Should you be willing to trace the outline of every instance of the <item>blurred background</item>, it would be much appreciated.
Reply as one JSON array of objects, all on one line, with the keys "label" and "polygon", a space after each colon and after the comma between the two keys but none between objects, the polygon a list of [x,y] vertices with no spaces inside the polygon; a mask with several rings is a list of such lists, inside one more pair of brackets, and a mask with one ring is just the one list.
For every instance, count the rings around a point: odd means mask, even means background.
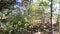
[{"label": "blurred background", "polygon": [[51,15],[51,0],[19,0],[21,1],[17,0],[0,0],[0,34],[52,34],[51,31],[51,17],[52,19],[52,23],[53,27],[52,25],[54,34],[59,34],[60,30],[60,0],[53,0],[52,3],[53,4],[52,7],[52,18]]}]

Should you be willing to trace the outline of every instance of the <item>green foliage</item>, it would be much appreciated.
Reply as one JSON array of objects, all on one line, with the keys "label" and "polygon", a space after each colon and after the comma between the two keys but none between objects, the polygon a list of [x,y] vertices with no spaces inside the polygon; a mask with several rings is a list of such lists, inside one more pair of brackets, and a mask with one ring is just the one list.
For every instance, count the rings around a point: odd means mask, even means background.
[{"label": "green foliage", "polygon": [[45,1],[43,2],[42,0],[40,3],[42,6],[49,7],[50,5]]},{"label": "green foliage", "polygon": [[[12,2],[12,4],[9,4],[9,5],[7,3],[8,3],[14,0],[6,0],[7,1],[1,2],[1,4],[0,5],[4,6],[2,8],[3,8],[3,11],[2,12],[0,12],[0,16],[1,18],[0,19],[1,21],[0,21],[2,23],[0,27],[1,27],[1,30],[0,31],[2,30],[2,32],[0,32],[1,34],[26,34],[27,33],[27,34],[30,33],[31,34],[31,32],[36,32],[36,31],[44,32],[44,34],[48,34],[50,32],[50,28],[51,26],[50,26],[50,22],[48,20],[50,20],[50,12],[49,13],[45,13],[45,9],[49,8],[51,6],[45,0],[39,1],[38,3],[32,3],[30,5],[28,5],[29,4],[29,1],[28,4],[26,5],[26,10],[24,11],[24,14],[22,14],[22,12],[18,9],[17,10],[13,10],[13,5],[14,5],[14,2]],[[44,20],[49,23],[45,23]],[[6,2],[6,5],[3,3]],[[7,8],[7,9],[4,9],[4,8]],[[55,27],[56,25],[54,24]],[[46,18],[45,20],[44,18]],[[26,1],[26,0],[23,0]],[[8,8],[10,8],[8,9]],[[27,32],[29,32],[27,33]],[[44,8],[45,8],[45,9]],[[60,17],[60,16],[59,16]],[[59,19],[60,20],[60,19]],[[38,21],[37,21],[38,20]]]}]

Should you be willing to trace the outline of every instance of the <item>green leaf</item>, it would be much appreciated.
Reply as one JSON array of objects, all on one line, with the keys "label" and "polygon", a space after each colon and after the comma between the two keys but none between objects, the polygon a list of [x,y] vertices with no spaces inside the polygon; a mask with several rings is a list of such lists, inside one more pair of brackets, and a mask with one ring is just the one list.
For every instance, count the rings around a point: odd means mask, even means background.
[{"label": "green leaf", "polygon": [[47,2],[42,2],[44,1],[40,2],[40,4],[46,7],[50,7],[49,6]]}]

